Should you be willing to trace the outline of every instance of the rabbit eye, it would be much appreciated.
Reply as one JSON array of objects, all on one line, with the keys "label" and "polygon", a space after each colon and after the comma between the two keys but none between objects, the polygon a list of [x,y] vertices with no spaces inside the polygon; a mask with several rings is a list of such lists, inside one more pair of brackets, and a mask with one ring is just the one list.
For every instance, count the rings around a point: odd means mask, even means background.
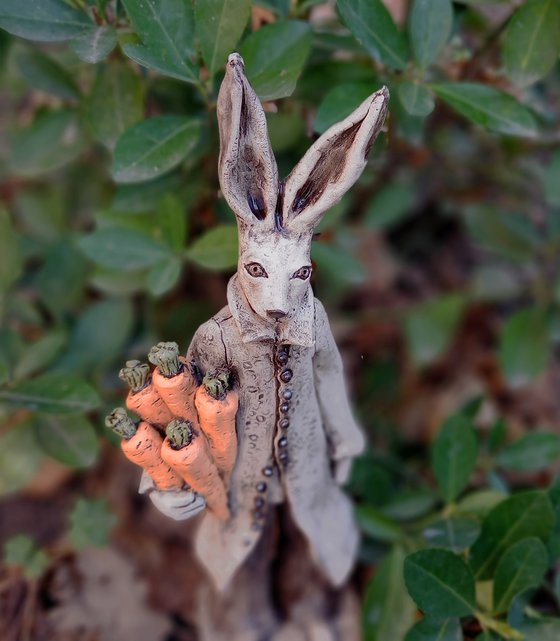
[{"label": "rabbit eye", "polygon": [[306,280],[310,277],[312,270],[311,266],[304,266],[299,269],[293,274],[292,278],[297,278],[302,280]]},{"label": "rabbit eye", "polygon": [[256,262],[253,262],[246,265],[245,264],[245,268],[249,275],[255,278],[263,277],[264,278],[268,278],[268,275],[266,271],[263,266]]}]

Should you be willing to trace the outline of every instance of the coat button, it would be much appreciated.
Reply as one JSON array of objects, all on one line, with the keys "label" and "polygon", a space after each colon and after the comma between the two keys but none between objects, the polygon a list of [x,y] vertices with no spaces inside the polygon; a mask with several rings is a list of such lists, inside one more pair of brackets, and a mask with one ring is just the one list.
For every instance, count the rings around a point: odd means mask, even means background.
[{"label": "coat button", "polygon": [[256,509],[260,509],[264,507],[265,503],[265,501],[262,497],[258,496],[256,496],[254,501],[255,507]]},{"label": "coat button", "polygon": [[278,446],[281,448],[283,448],[287,447],[288,443],[288,440],[286,436],[284,436],[280,438],[278,442]]},{"label": "coat button", "polygon": [[265,513],[261,510],[258,509],[253,512],[254,519],[260,520],[264,519],[265,515]]},{"label": "coat button", "polygon": [[288,461],[289,459],[289,455],[287,451],[282,451],[279,455],[278,457],[282,464],[283,462],[284,466]]},{"label": "coat button", "polygon": [[286,400],[291,400],[292,396],[293,395],[291,390],[290,389],[286,389],[282,391],[282,398]]},{"label": "coat button", "polygon": [[265,482],[261,481],[262,482],[257,483],[256,488],[257,491],[261,493],[262,493],[266,492],[267,488],[267,484]]},{"label": "coat button", "polygon": [[293,375],[293,373],[291,369],[285,369],[280,373],[280,378],[283,382],[288,383],[292,379]]},{"label": "coat button", "polygon": [[262,471],[263,475],[267,477],[271,477],[273,474],[273,468],[269,466],[266,466]]},{"label": "coat button", "polygon": [[280,428],[285,429],[286,429],[289,427],[290,423],[289,419],[285,418],[282,418],[279,423]]},{"label": "coat button", "polygon": [[282,366],[286,365],[289,359],[288,352],[284,350],[277,352],[277,354],[276,359],[278,364]]},{"label": "coat button", "polygon": [[286,413],[288,412],[290,408],[290,404],[288,403],[284,403],[280,406],[280,410],[282,413]]}]

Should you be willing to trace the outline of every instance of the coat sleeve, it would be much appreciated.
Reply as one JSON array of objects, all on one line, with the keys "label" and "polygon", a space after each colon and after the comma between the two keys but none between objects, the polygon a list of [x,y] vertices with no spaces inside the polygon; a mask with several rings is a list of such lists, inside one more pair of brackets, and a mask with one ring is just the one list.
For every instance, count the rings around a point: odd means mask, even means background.
[{"label": "coat sleeve", "polygon": [[315,299],[316,337],[316,350],[313,361],[315,381],[323,422],[331,448],[331,457],[334,462],[347,461],[361,453],[365,445],[365,439],[352,414],[345,382],[342,360],[331,331],[326,313],[321,303]]}]

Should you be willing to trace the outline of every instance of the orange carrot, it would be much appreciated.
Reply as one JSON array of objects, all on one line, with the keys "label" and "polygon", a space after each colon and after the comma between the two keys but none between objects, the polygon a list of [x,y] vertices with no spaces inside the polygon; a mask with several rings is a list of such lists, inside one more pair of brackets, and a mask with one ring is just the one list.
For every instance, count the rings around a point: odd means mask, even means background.
[{"label": "orange carrot", "polygon": [[179,356],[177,343],[160,343],[151,349],[148,357],[151,362],[157,366],[153,373],[152,382],[159,395],[163,400],[174,416],[186,419],[191,421],[196,419],[194,403],[194,397],[197,387],[197,382],[186,359]]},{"label": "orange carrot", "polygon": [[106,424],[123,437],[121,448],[127,458],[132,462],[144,469],[150,476],[158,489],[163,490],[180,489],[183,485],[182,480],[169,465],[162,460],[161,453],[163,439],[156,429],[147,423],[141,421],[137,428],[127,415],[125,409],[117,408],[106,418]]},{"label": "orange carrot", "polygon": [[209,452],[206,440],[202,434],[196,433],[190,421],[175,420],[169,424],[166,431],[168,435],[163,444],[161,451],[162,458],[193,490],[205,498],[208,508],[219,519],[225,521],[230,517],[227,494],[222,480]]},{"label": "orange carrot", "polygon": [[238,393],[235,389],[228,392],[221,398],[214,398],[205,385],[201,385],[196,392],[195,403],[199,418],[201,428],[207,438],[213,458],[227,485],[237,457],[237,438],[235,418],[238,406]]},{"label": "orange carrot", "polygon": [[151,381],[149,374],[149,366],[136,360],[126,362],[126,367],[122,368],[119,373],[119,378],[127,383],[131,389],[127,397],[126,402],[127,408],[137,414],[143,420],[155,426],[163,431],[168,423],[173,420],[173,416],[168,408],[160,397]]}]

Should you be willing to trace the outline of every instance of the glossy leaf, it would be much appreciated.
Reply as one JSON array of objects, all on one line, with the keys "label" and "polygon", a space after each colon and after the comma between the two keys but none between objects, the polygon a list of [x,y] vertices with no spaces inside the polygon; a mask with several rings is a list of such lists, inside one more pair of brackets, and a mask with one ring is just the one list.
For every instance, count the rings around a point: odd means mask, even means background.
[{"label": "glossy leaf", "polygon": [[35,431],[37,439],[44,452],[60,462],[68,466],[80,468],[88,467],[94,463],[99,452],[99,442],[96,432],[89,419],[80,415],[64,416],[54,416],[42,415],[35,424]]},{"label": "glossy leaf", "polygon": [[461,626],[459,620],[455,619],[435,620],[426,617],[414,625],[405,638],[405,641],[463,641],[463,635]]},{"label": "glossy leaf", "polygon": [[361,505],[356,508],[356,519],[360,527],[366,535],[378,541],[389,543],[398,542],[402,537],[403,533],[398,523],[375,508],[368,505]]},{"label": "glossy leaf", "polygon": [[171,290],[177,283],[181,273],[182,265],[180,259],[174,255],[162,262],[154,265],[148,274],[146,283],[149,291],[155,296],[160,296]]},{"label": "glossy leaf", "polygon": [[446,502],[454,501],[467,484],[476,464],[477,450],[477,438],[470,419],[459,412],[446,421],[442,427],[433,446],[433,465],[440,489]]},{"label": "glossy leaf", "polygon": [[545,197],[549,205],[554,206],[560,206],[560,181],[558,178],[560,175],[560,149],[554,152],[546,169],[543,182],[544,184]]},{"label": "glossy leaf", "polygon": [[156,70],[163,74],[193,83],[198,83],[198,70],[192,59],[194,55],[194,17],[191,3],[183,0],[122,0],[127,12],[143,44],[141,45],[127,44],[122,48],[126,54],[141,65]]},{"label": "glossy leaf", "polygon": [[25,534],[19,534],[7,540],[4,545],[3,561],[8,566],[22,567],[25,576],[31,579],[35,579],[43,575],[49,565],[49,559],[45,552],[39,548],[31,538]]},{"label": "glossy leaf", "polygon": [[299,21],[280,21],[265,26],[252,34],[244,40],[240,48],[240,52],[245,62],[245,67],[247,76],[260,99],[264,101],[286,97],[292,94],[311,48],[311,32],[307,23]]},{"label": "glossy leaf", "polygon": [[319,133],[324,133],[329,127],[345,118],[365,100],[376,89],[369,84],[359,83],[353,84],[344,84],[333,87],[326,95],[318,108],[314,123],[314,129]]},{"label": "glossy leaf", "polygon": [[251,6],[251,0],[195,0],[195,11],[196,29],[201,48],[204,61],[211,75],[212,75],[225,64],[229,54],[236,49],[238,42],[242,35],[249,18]]},{"label": "glossy leaf", "polygon": [[3,0],[0,4],[0,27],[15,35],[32,40],[50,42],[67,40],[80,34],[93,25],[85,12],[75,9],[63,0]]},{"label": "glossy leaf", "polygon": [[500,364],[505,377],[512,386],[519,387],[527,384],[534,380],[546,367],[550,358],[550,344],[546,311],[536,306],[518,311],[507,320],[500,335],[499,356]]},{"label": "glossy leaf", "polygon": [[28,177],[40,176],[60,168],[74,160],[84,151],[87,144],[76,112],[72,110],[61,110],[41,114],[30,127],[16,133],[12,140],[11,167],[16,174]]},{"label": "glossy leaf", "polygon": [[435,494],[427,489],[421,489],[402,490],[394,494],[389,501],[383,505],[382,510],[385,514],[399,521],[409,521],[420,517],[428,513],[435,506],[437,498]]},{"label": "glossy leaf", "polygon": [[519,541],[529,537],[537,537],[545,541],[551,534],[555,518],[553,509],[549,497],[543,491],[528,491],[513,496],[501,502],[490,512],[483,522],[481,534],[471,549],[470,562],[478,581],[491,578],[500,559],[506,550]]},{"label": "glossy leaf", "polygon": [[[403,571],[404,553],[401,548],[396,546],[391,551],[379,564],[374,577],[367,589],[363,611],[363,621],[364,641],[401,641],[409,628],[413,623],[416,609],[406,590],[403,578]],[[394,616],[395,611],[399,613],[398,617]]]},{"label": "glossy leaf", "polygon": [[408,591],[420,609],[427,615],[440,618],[467,616],[475,611],[475,584],[472,572],[463,559],[449,551],[436,549],[418,551],[407,557],[404,564],[404,577]]},{"label": "glossy leaf", "polygon": [[4,209],[0,207],[0,296],[17,280],[21,273],[22,269],[22,255],[19,238],[14,229],[8,212]]},{"label": "glossy leaf", "polygon": [[57,415],[72,414],[87,412],[97,408],[100,404],[100,400],[96,392],[89,384],[73,375],[48,373],[39,377],[29,380],[9,389],[0,390],[0,402],[8,402],[16,407],[21,407],[41,413]]},{"label": "glossy leaf", "polygon": [[525,471],[539,470],[548,467],[560,458],[560,434],[540,432],[528,434],[510,444],[503,449],[497,457],[497,461],[500,466],[510,470]]},{"label": "glossy leaf", "polygon": [[102,25],[100,26],[92,27],[84,32],[71,42],[71,47],[78,57],[84,61],[93,64],[97,63],[105,59],[115,47],[117,43],[117,34],[114,28],[109,25]]},{"label": "glossy leaf", "polygon": [[106,229],[101,229],[81,239],[79,245],[83,252],[93,261],[102,266],[123,271],[131,271],[151,267],[167,258],[170,254],[169,249],[147,235],[134,231],[115,227]]},{"label": "glossy leaf", "polygon": [[409,31],[412,50],[418,65],[422,68],[427,68],[436,58],[450,36],[453,20],[453,10],[451,0],[414,0],[409,20]]},{"label": "glossy leaf", "polygon": [[119,61],[116,61],[104,68],[100,68],[98,73],[88,101],[88,118],[95,136],[110,149],[114,148],[117,141],[124,132],[142,118],[144,109],[143,102],[143,88],[140,78],[129,66]]},{"label": "glossy leaf", "polygon": [[560,40],[557,36],[560,32],[560,6],[556,0],[530,0],[521,5],[513,14],[508,24],[504,42],[504,60],[508,74],[515,83],[522,86],[528,85],[545,76],[552,68],[556,62],[560,53]]},{"label": "glossy leaf", "polygon": [[181,116],[166,115],[153,118],[141,122],[126,131],[119,139],[115,148],[112,172],[114,179],[121,183],[134,183],[152,179],[169,171],[183,161],[196,145],[200,134],[201,123],[197,120]]},{"label": "glossy leaf", "polygon": [[501,613],[507,611],[515,597],[532,587],[537,587],[541,582],[547,570],[549,561],[546,546],[537,538],[528,538],[520,541],[507,550],[501,558],[497,566],[494,581],[493,596],[495,613]]},{"label": "glossy leaf", "polygon": [[106,546],[109,541],[110,532],[117,523],[117,516],[111,512],[106,501],[99,499],[89,499],[79,498],[69,516],[70,526],[68,534],[71,545],[77,550],[81,550],[91,546],[100,547]]},{"label": "glossy leaf", "polygon": [[432,523],[424,529],[423,534],[425,540],[433,547],[438,547],[448,549],[454,552],[461,552],[470,547],[479,536],[481,527],[479,522],[473,518],[452,517],[439,520]]},{"label": "glossy leaf", "polygon": [[367,227],[373,229],[384,229],[393,225],[397,224],[407,216],[413,210],[415,199],[415,193],[412,185],[407,182],[396,180],[396,181],[384,187],[371,198],[366,210],[364,217],[364,222]]},{"label": "glossy leaf", "polygon": [[32,421],[27,421],[11,428],[0,436],[0,496],[9,493],[17,491],[28,483],[35,475],[45,455],[36,441]]},{"label": "glossy leaf", "polygon": [[535,117],[531,111],[509,94],[490,86],[476,83],[443,83],[430,86],[438,96],[465,117],[474,123],[494,132],[514,136],[532,138],[537,135],[538,127]]},{"label": "glossy leaf", "polygon": [[381,0],[338,0],[337,7],[345,23],[356,38],[375,59],[395,69],[405,69],[408,59],[408,49],[405,37],[397,28],[388,10]]},{"label": "glossy leaf", "polygon": [[232,225],[219,225],[214,227],[197,239],[189,248],[186,253],[187,257],[196,264],[206,269],[213,271],[220,271],[234,268],[237,264],[238,256],[238,241],[237,228]]},{"label": "glossy leaf", "polygon": [[61,330],[55,330],[48,333],[41,338],[26,345],[14,368],[13,379],[18,381],[30,376],[50,365],[59,354],[66,343],[67,339],[66,332]]},{"label": "glossy leaf", "polygon": [[22,75],[33,88],[64,99],[74,100],[79,98],[79,91],[71,75],[55,61],[37,49],[29,47],[20,51],[16,57],[16,61],[19,69]]},{"label": "glossy leaf", "polygon": [[433,110],[435,106],[435,102],[432,94],[425,86],[414,82],[404,81],[398,85],[398,96],[405,110],[413,116],[424,117],[430,114]]}]

